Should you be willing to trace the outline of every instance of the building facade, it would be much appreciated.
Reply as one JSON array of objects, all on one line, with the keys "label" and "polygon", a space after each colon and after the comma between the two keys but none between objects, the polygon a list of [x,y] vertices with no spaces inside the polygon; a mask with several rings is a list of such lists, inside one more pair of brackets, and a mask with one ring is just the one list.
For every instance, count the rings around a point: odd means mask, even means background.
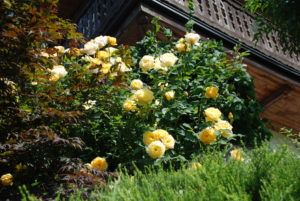
[{"label": "building facade", "polygon": [[[266,36],[257,43],[253,42],[254,33],[253,28],[254,18],[248,13],[244,11],[242,0],[194,0],[195,6],[195,13],[193,17],[195,22],[194,30],[201,35],[203,40],[214,39],[223,42],[225,48],[232,49],[235,44],[240,43],[243,50],[249,51],[251,55],[244,59],[247,65],[247,69],[254,79],[254,83],[256,87],[256,95],[261,104],[265,109],[262,116],[270,120],[272,124],[271,129],[277,131],[283,127],[291,128],[296,132],[300,132],[300,55],[289,55],[283,52],[279,43],[275,32],[271,35]],[[143,38],[150,26],[150,22],[153,17],[159,17],[161,25],[172,30],[175,37],[182,37],[185,33],[184,25],[188,19],[187,0],[94,0],[86,1],[78,0],[74,1],[68,0],[62,0],[60,7],[62,16],[70,19],[77,23],[78,27],[78,31],[82,32],[87,39],[93,38],[99,35],[112,35],[117,37],[120,43],[131,45]]]}]

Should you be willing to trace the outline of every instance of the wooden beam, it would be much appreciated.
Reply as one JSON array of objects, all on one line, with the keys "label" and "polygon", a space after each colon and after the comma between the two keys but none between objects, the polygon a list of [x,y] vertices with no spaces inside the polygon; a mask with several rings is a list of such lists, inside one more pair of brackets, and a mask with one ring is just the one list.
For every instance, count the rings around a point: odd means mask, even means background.
[{"label": "wooden beam", "polygon": [[266,109],[276,102],[283,98],[287,96],[288,94],[292,89],[289,85],[284,85],[282,86],[275,91],[273,92],[267,97],[261,101],[261,105]]}]

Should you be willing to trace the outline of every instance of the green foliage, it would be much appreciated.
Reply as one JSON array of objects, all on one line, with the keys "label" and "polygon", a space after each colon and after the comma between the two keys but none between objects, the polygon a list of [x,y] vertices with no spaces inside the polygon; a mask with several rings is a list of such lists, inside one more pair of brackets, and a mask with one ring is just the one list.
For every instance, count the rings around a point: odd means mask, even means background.
[{"label": "green foliage", "polygon": [[[191,164],[183,164],[181,170],[164,170],[161,168],[150,169],[146,172],[136,171],[134,175],[127,174],[126,172],[122,173],[119,179],[110,183],[110,185],[102,189],[95,189],[88,198],[92,200],[181,200],[234,200],[238,201],[263,200],[289,200],[294,201],[299,200],[300,187],[299,183],[300,179],[300,174],[298,170],[300,163],[299,158],[285,147],[277,147],[276,150],[270,150],[267,145],[247,153],[243,162],[239,161],[235,161],[229,158],[223,158],[229,153],[216,151],[208,152],[202,157],[194,159],[202,164],[202,168],[191,168]],[[80,191],[69,199],[71,200],[82,200]]]},{"label": "green foliage", "polygon": [[300,18],[299,12],[300,6],[300,2],[296,0],[246,0],[245,8],[253,14],[255,15],[255,29],[256,33],[254,39],[257,40],[261,39],[265,35],[271,34],[275,30],[278,34],[278,38],[280,43],[283,47],[283,51],[291,53],[300,54]]}]

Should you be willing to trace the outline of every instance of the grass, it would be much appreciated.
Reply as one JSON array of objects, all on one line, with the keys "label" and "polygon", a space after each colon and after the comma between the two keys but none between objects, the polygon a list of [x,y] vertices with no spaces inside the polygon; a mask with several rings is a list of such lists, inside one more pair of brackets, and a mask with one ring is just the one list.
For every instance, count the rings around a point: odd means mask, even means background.
[{"label": "grass", "polygon": [[[138,170],[132,175],[122,172],[117,181],[111,181],[105,188],[94,189],[86,198],[86,191],[80,190],[68,199],[74,201],[87,200],[116,201],[120,200],[125,201],[164,201],[175,200],[181,201],[185,200],[210,201],[220,201],[224,200],[237,201],[247,201],[251,200],[258,201],[300,201],[300,157],[289,151],[286,147],[282,147],[272,150],[266,145],[249,151],[244,157],[245,161],[237,161],[224,157],[226,154],[219,152],[211,152],[196,160],[201,162],[202,166],[201,168],[192,169],[190,164],[183,165],[179,170],[158,168],[149,169],[145,173]],[[57,198],[58,201],[63,198]]]},{"label": "grass", "polygon": [[[236,201],[261,200],[284,201],[282,200],[295,201],[300,200],[300,159],[286,148],[281,147],[274,151],[265,146],[255,149],[248,153],[244,161],[236,161],[229,159],[224,159],[224,154],[219,152],[210,153],[199,160],[204,165],[200,168],[194,169],[184,166],[179,170],[174,170],[152,169],[144,173],[137,170],[133,176],[125,173],[122,173],[119,179],[103,189],[93,191],[89,196],[88,200],[122,200],[126,201],[141,200],[145,201],[168,200],[195,200],[199,201],[206,200],[214,201],[227,200]],[[83,200],[80,190],[77,194],[72,196],[69,200]]]}]

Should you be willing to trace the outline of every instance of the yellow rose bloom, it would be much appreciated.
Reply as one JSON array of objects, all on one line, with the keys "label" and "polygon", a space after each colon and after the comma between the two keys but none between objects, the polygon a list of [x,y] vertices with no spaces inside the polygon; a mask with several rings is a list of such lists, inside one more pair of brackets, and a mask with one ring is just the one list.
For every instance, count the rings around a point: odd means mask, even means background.
[{"label": "yellow rose bloom", "polygon": [[185,35],[185,39],[187,43],[194,44],[198,42],[200,38],[200,35],[195,33],[188,33]]},{"label": "yellow rose bloom", "polygon": [[216,135],[213,128],[207,128],[203,130],[199,133],[199,140],[205,144],[209,144],[216,141]]},{"label": "yellow rose bloom", "polygon": [[[228,121],[224,120],[220,120],[216,122],[213,127],[214,127],[215,131],[218,131],[224,129],[228,130],[232,130],[233,127],[232,126]],[[221,133],[223,137],[227,137],[225,138],[231,137],[232,133],[233,132],[223,131]]]},{"label": "yellow rose bloom", "polygon": [[83,51],[82,49],[83,53],[90,55],[94,55],[98,49],[99,48],[98,44],[95,43],[94,40],[90,40],[92,41],[88,41],[84,46]]},{"label": "yellow rose bloom", "polygon": [[108,58],[110,56],[109,53],[110,52],[104,51],[98,51],[97,54],[97,58],[101,59],[106,58]]},{"label": "yellow rose bloom", "polygon": [[140,68],[144,71],[147,71],[153,69],[154,67],[155,62],[154,57],[153,57],[149,55],[144,55],[146,56],[143,56],[139,63]]},{"label": "yellow rose bloom", "polygon": [[207,108],[204,112],[206,119],[206,121],[216,121],[220,119],[221,115],[221,114],[220,110],[216,108],[210,107],[211,108]]},{"label": "yellow rose bloom", "polygon": [[160,59],[159,61],[159,57],[157,58],[155,58],[154,63],[153,69],[159,70],[163,70],[167,71],[167,69],[162,67],[161,64]]},{"label": "yellow rose bloom", "polygon": [[123,108],[125,111],[136,111],[137,109],[135,102],[136,101],[131,100],[128,100],[128,99],[124,101]]},{"label": "yellow rose bloom", "polygon": [[155,141],[158,141],[159,139],[159,137],[154,133],[150,131],[148,131],[144,133],[143,137],[143,141],[145,145],[148,145]]},{"label": "yellow rose bloom", "polygon": [[183,52],[187,50],[187,45],[186,47],[185,40],[182,38],[180,38],[180,39],[176,45],[175,48],[178,50],[176,51]]},{"label": "yellow rose bloom", "polygon": [[54,47],[58,52],[60,54],[64,54],[65,50],[66,49],[62,46],[54,46]]},{"label": "yellow rose bloom", "polygon": [[143,82],[141,81],[142,80],[136,79],[132,81],[130,87],[135,90],[138,90],[143,88]]},{"label": "yellow rose bloom", "polygon": [[137,99],[135,95],[134,94],[130,96],[129,99],[136,101],[137,101]]},{"label": "yellow rose bloom", "polygon": [[102,65],[102,66],[100,70],[103,74],[105,74],[109,73],[109,72],[111,68],[111,64],[105,63],[103,64]]},{"label": "yellow rose bloom", "polygon": [[152,132],[156,135],[157,135],[157,139],[160,140],[163,138],[168,136],[169,134],[166,130],[160,129],[158,129]]},{"label": "yellow rose bloom", "polygon": [[207,87],[206,90],[205,97],[208,98],[216,99],[217,98],[219,94],[218,93],[218,88],[217,88],[213,86],[209,87]]},{"label": "yellow rose bloom", "polygon": [[58,74],[54,74],[50,76],[49,80],[50,82],[54,82],[58,81],[60,77],[59,76]]},{"label": "yellow rose bloom", "polygon": [[198,162],[194,162],[191,164],[191,168],[189,169],[195,169],[202,168],[202,164]]},{"label": "yellow rose bloom", "polygon": [[92,65],[96,66],[94,65],[98,65],[102,64],[102,61],[100,59],[96,58],[93,58],[89,61],[93,64]]},{"label": "yellow rose bloom", "polygon": [[165,93],[165,96],[167,100],[171,100],[175,98],[175,92],[173,91],[169,91]]},{"label": "yellow rose bloom", "polygon": [[237,149],[233,150],[230,152],[232,160],[233,159],[239,161],[244,161],[244,160],[241,155],[242,155],[242,153],[241,149]]},{"label": "yellow rose bloom", "polygon": [[65,77],[66,76],[68,72],[66,71],[64,66],[60,65],[54,65],[52,70],[50,71],[52,76],[54,75],[58,75],[59,78]]},{"label": "yellow rose bloom", "polygon": [[142,88],[144,89],[139,89],[139,90],[135,92],[135,96],[137,100],[138,104],[145,105],[151,103],[154,98],[153,93],[152,91],[146,88]]},{"label": "yellow rose bloom", "polygon": [[108,44],[113,45],[111,46],[116,46],[117,44],[117,39],[114,37],[107,36],[107,40]]},{"label": "yellow rose bloom", "polygon": [[166,149],[163,143],[159,141],[153,141],[155,142],[150,143],[148,147],[147,146],[146,151],[151,158],[155,158],[154,159],[163,157],[164,154]]},{"label": "yellow rose bloom", "polygon": [[13,184],[13,176],[9,173],[7,174],[5,174],[1,176],[1,181],[2,185],[7,186],[12,186]]},{"label": "yellow rose bloom", "polygon": [[101,171],[103,171],[107,169],[108,165],[105,158],[100,157],[96,157],[96,158],[92,160],[91,165],[92,168],[96,168],[100,170]]},{"label": "yellow rose bloom", "polygon": [[167,68],[172,66],[175,65],[176,61],[177,63],[178,58],[172,53],[166,53],[162,55],[159,57],[160,63],[161,61],[161,66]]},{"label": "yellow rose bloom", "polygon": [[182,52],[186,51],[186,45],[182,43],[177,43],[179,44],[175,44],[177,45],[175,46],[177,50],[177,51]]},{"label": "yellow rose bloom", "polygon": [[49,58],[49,54],[47,52],[43,51],[41,53],[40,51],[40,56],[44,57]]},{"label": "yellow rose bloom", "polygon": [[175,141],[172,135],[168,135],[166,136],[165,136],[161,138],[161,142],[165,145],[166,149],[166,150],[173,149],[174,149]]}]

